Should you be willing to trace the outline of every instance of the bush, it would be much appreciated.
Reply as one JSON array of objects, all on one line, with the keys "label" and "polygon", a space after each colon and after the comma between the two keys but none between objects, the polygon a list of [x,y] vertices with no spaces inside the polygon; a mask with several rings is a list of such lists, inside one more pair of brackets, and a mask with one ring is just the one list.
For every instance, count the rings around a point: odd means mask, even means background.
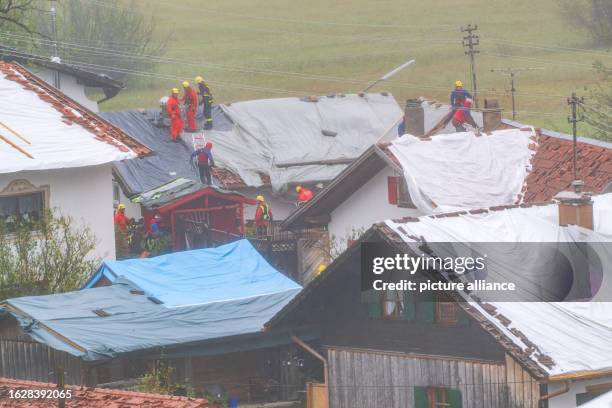
[{"label": "bush", "polygon": [[566,20],[577,28],[587,30],[595,45],[601,47],[612,47],[612,1],[608,0],[559,0],[560,9]]}]

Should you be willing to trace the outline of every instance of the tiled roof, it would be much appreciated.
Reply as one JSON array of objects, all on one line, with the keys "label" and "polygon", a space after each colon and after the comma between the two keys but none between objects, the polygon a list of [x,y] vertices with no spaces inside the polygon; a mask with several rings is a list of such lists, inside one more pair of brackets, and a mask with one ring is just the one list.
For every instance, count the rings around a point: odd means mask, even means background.
[{"label": "tiled roof", "polygon": [[[214,407],[205,399],[196,399],[183,397],[162,395],[110,389],[90,388],[70,385],[65,388],[72,391],[71,399],[66,399],[66,407],[71,408],[191,408],[205,408]],[[50,408],[58,406],[58,400],[53,398],[37,399],[10,398],[9,390],[38,390],[57,389],[55,384],[3,378],[0,377],[0,408]]]},{"label": "tiled roof", "polygon": [[8,80],[14,81],[22,85],[24,89],[29,90],[37,94],[39,98],[62,114],[62,121],[69,125],[78,124],[94,135],[96,139],[108,143],[123,152],[132,151],[139,156],[145,156],[152,153],[149,149],[121,130],[73,100],[57,89],[48,84],[17,63],[11,63],[0,61],[0,70]]},{"label": "tiled roof", "polygon": [[[226,189],[240,189],[248,187],[247,185],[240,176],[227,169],[218,167],[213,167],[211,171],[212,175],[217,179],[222,187]],[[265,174],[260,174],[261,180],[264,186],[268,186],[272,184],[271,183],[270,176]]]}]

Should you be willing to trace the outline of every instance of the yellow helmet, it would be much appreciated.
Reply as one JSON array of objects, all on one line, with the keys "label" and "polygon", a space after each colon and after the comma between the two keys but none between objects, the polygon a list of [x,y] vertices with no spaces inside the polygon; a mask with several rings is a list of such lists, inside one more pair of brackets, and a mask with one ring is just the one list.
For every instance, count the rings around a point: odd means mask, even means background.
[{"label": "yellow helmet", "polygon": [[301,191],[302,187],[298,185],[297,187],[296,185],[295,191],[298,193]]},{"label": "yellow helmet", "polygon": [[326,265],[322,264],[320,264],[317,269],[317,275],[323,272],[327,267]]},{"label": "yellow helmet", "polygon": [[174,94],[178,94],[179,92],[178,88],[172,88],[171,93]]},{"label": "yellow helmet", "polygon": [[199,76],[195,77],[195,82],[199,84],[200,83],[204,81],[203,77]]},{"label": "yellow helmet", "polygon": [[119,210],[125,210],[126,206],[123,204],[119,204],[117,208]]},{"label": "yellow helmet", "polygon": [[462,81],[458,80],[456,80],[455,83],[455,87],[463,87]]},{"label": "yellow helmet", "polygon": [[189,82],[187,81],[183,81],[182,85],[184,89],[185,88],[186,88],[190,86]]},{"label": "yellow helmet", "polygon": [[263,196],[262,195],[258,195],[256,198],[256,201],[261,201],[261,202],[265,201]]}]

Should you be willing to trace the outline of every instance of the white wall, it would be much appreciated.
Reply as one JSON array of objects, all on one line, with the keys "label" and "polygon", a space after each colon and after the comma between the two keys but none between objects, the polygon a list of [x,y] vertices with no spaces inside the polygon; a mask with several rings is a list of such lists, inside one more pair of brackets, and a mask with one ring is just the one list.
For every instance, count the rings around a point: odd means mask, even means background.
[{"label": "white wall", "polygon": [[93,255],[106,259],[115,259],[115,244],[114,233],[112,179],[111,164],[107,165],[44,171],[27,171],[0,175],[0,191],[4,190],[10,182],[20,179],[25,179],[36,187],[49,185],[49,191],[50,207],[58,210],[61,214],[70,216],[81,225],[87,225],[95,235],[97,240],[97,245]]},{"label": "white wall", "polygon": [[[549,400],[549,408],[576,408],[576,394],[582,393],[586,392],[586,386],[587,386],[612,382],[612,376],[589,380],[574,382],[571,383],[569,391]],[[555,383],[549,385],[548,390],[549,393],[564,389],[564,383]]]},{"label": "white wall", "polygon": [[120,201],[113,203],[117,205],[121,203],[125,205],[126,208],[125,213],[128,218],[134,218],[136,221],[142,217],[142,209],[140,204],[131,202],[129,198],[124,194],[123,190],[119,187],[119,200]]},{"label": "white wall", "polygon": [[386,167],[382,170],[350,196],[346,198],[344,202],[331,213],[331,220],[328,226],[330,237],[335,237],[337,243],[341,245],[340,249],[344,249],[346,244],[346,239],[352,230],[368,229],[373,224],[387,219],[422,215],[417,209],[403,208],[388,203],[388,191],[387,176],[398,176],[391,168]]},{"label": "white wall", "polygon": [[[97,102],[91,100],[86,96],[84,85],[78,83],[76,78],[70,75],[59,73],[60,83],[59,89],[68,96],[85,107],[94,112],[98,112],[98,106]],[[55,87],[54,73],[57,72],[46,68],[41,68],[34,73],[38,76],[51,85]]]}]

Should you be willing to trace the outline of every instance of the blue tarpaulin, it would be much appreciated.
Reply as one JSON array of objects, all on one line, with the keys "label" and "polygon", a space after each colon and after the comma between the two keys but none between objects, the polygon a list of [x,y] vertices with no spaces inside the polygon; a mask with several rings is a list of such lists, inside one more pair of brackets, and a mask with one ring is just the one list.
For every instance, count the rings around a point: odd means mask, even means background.
[{"label": "blue tarpaulin", "polygon": [[[11,299],[0,304],[0,314],[9,313],[18,319],[24,331],[35,340],[89,361],[115,357],[120,354],[260,332],[266,322],[292,299],[301,290],[300,286],[271,267],[246,239],[215,248],[180,252],[152,258],[105,262],[97,273],[88,283],[88,288],[69,293]],[[91,288],[103,275],[114,283],[105,287]]]}]

